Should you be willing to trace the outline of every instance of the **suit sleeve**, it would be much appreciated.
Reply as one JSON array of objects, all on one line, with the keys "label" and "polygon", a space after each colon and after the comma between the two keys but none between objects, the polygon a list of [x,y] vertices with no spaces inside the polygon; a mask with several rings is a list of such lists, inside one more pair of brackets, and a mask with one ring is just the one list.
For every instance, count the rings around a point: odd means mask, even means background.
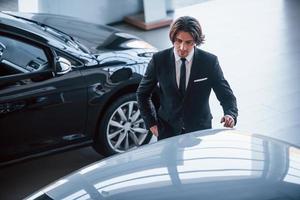
[{"label": "suit sleeve", "polygon": [[215,93],[223,109],[224,115],[229,115],[233,117],[235,121],[235,125],[237,122],[238,110],[237,105],[236,98],[233,93],[232,89],[231,89],[229,84],[226,79],[225,79],[222,71],[217,58],[215,58],[215,62],[213,66],[212,73],[212,86]]},{"label": "suit sleeve", "polygon": [[141,114],[142,117],[145,122],[146,126],[148,129],[154,125],[158,124],[157,123],[156,111],[154,106],[151,100],[152,93],[154,89],[157,84],[157,80],[154,61],[154,58],[152,58],[148,65],[148,66],[144,75],[141,81],[137,90],[137,100],[138,104]]}]

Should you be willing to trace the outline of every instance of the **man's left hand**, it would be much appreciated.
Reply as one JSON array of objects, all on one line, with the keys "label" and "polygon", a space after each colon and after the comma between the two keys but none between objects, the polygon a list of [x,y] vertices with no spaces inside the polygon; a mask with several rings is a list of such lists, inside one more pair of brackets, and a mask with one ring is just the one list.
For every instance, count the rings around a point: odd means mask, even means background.
[{"label": "man's left hand", "polygon": [[221,118],[221,122],[219,123],[223,123],[224,121],[224,127],[231,128],[233,128],[235,123],[235,122],[232,116],[228,115],[226,115]]}]

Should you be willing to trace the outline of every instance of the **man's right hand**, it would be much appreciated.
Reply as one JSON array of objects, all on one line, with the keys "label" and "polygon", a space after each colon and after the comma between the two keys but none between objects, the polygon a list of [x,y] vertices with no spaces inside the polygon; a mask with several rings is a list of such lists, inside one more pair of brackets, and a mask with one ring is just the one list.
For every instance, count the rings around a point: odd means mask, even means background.
[{"label": "man's right hand", "polygon": [[150,127],[150,130],[154,136],[155,135],[157,138],[158,136],[158,129],[157,125],[153,125],[155,126]]}]

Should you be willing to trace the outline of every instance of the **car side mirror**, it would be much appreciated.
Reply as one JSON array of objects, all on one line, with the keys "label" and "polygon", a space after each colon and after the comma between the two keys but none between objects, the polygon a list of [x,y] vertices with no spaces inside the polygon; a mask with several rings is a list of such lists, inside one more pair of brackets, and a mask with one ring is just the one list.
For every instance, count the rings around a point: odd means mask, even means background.
[{"label": "car side mirror", "polygon": [[132,70],[129,68],[123,68],[119,69],[112,73],[112,76],[111,74],[110,78],[113,83],[115,83],[127,80],[132,76]]},{"label": "car side mirror", "polygon": [[72,66],[72,65],[70,61],[63,57],[58,56],[57,58],[56,65],[56,74],[61,75],[68,73],[70,70],[71,72]]}]

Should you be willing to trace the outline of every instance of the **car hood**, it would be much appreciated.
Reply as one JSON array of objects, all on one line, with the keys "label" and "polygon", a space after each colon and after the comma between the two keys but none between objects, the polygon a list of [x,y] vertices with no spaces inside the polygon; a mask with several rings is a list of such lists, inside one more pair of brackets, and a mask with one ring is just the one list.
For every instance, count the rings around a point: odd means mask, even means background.
[{"label": "car hood", "polygon": [[15,16],[35,21],[57,29],[71,36],[76,40],[83,44],[89,49],[92,54],[99,53],[106,51],[117,50],[147,48],[154,49],[154,47],[137,37],[130,34],[125,33],[119,30],[109,26],[97,24],[90,23],[73,17],[58,15],[41,13],[32,13],[10,12],[4,12],[6,13]]},{"label": "car hood", "polygon": [[88,199],[147,199],[214,199],[231,200],[258,199],[263,200],[300,199],[300,148],[267,137],[241,132],[236,130],[222,129],[220,130],[199,131],[171,138],[119,155],[108,158],[85,167],[70,175],[63,178],[39,191],[27,199],[34,199],[38,197],[45,196],[55,199],[75,199],[79,198]]}]

